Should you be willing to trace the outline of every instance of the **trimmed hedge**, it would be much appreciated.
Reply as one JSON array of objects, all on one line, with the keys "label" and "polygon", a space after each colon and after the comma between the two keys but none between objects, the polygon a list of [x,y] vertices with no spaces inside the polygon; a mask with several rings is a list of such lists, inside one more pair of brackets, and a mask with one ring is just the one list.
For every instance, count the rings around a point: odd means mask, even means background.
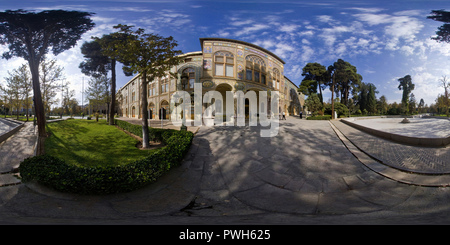
[{"label": "trimmed hedge", "polygon": [[[140,188],[148,184],[153,182],[173,167],[179,165],[184,156],[189,149],[193,138],[193,133],[189,131],[182,131],[167,129],[159,129],[149,128],[152,135],[158,140],[167,145],[156,150],[148,156],[125,165],[106,167],[80,167],[68,164],[64,160],[48,155],[37,156],[25,159],[20,165],[19,169],[21,178],[23,182],[36,181],[41,184],[55,189],[59,191],[82,194],[107,194],[132,191]],[[116,120],[117,125],[134,134],[138,132],[138,127],[142,132],[142,127],[138,125],[134,125],[127,122]]]},{"label": "trimmed hedge", "polygon": [[314,116],[308,117],[305,119],[310,120],[331,120],[331,115],[324,115],[322,116]]}]

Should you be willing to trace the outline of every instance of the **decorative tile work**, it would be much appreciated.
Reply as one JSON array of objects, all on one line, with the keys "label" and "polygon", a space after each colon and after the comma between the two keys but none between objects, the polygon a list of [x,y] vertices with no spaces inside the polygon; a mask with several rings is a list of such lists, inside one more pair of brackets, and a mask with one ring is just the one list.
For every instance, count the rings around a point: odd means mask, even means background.
[{"label": "decorative tile work", "polygon": [[203,81],[202,83],[202,87],[205,88],[211,88],[215,85],[214,84],[212,81],[206,80],[208,81]]},{"label": "decorative tile work", "polygon": [[203,68],[207,70],[210,70],[212,67],[212,60],[210,59],[204,59],[203,62]]},{"label": "decorative tile work", "polygon": [[212,47],[210,46],[204,46],[204,48],[203,52],[206,53],[212,53]]}]

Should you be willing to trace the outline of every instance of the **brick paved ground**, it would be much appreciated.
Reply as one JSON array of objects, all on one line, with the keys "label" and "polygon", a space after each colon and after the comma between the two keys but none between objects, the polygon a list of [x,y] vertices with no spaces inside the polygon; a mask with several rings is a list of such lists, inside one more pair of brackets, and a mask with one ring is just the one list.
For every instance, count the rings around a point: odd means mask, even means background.
[{"label": "brick paved ground", "polygon": [[0,118],[0,135],[9,131],[16,127],[17,127],[18,124],[6,119]]},{"label": "brick paved ground", "polygon": [[14,173],[10,173],[13,169],[19,167],[21,161],[25,159],[34,155],[34,149],[36,137],[35,130],[32,122],[27,122],[19,131],[3,142],[0,143],[0,187],[5,186],[15,185],[20,183],[20,180],[14,176]]},{"label": "brick paved ground", "polygon": [[[9,186],[0,188],[0,223],[23,224],[170,224],[450,224],[450,187],[435,188],[398,181],[397,177],[414,176],[424,176],[429,179],[429,175],[410,174],[398,171],[381,174],[375,170],[386,171],[394,169],[381,164],[385,168],[373,167],[376,162],[345,142],[328,121],[310,121],[290,117],[280,122],[279,135],[271,138],[260,138],[261,127],[201,127],[194,138],[193,143],[181,166],[172,170],[155,183],[134,192],[103,196],[82,196],[56,192],[33,184]],[[370,139],[366,139],[377,147],[388,143]],[[352,130],[339,128],[351,136]],[[394,153],[403,159],[401,153]]]},{"label": "brick paved ground", "polygon": [[437,148],[429,147],[410,146],[394,142],[374,136],[356,129],[341,122],[333,121],[333,123],[346,137],[362,151],[390,166],[406,171],[425,174],[450,174],[450,146]]}]

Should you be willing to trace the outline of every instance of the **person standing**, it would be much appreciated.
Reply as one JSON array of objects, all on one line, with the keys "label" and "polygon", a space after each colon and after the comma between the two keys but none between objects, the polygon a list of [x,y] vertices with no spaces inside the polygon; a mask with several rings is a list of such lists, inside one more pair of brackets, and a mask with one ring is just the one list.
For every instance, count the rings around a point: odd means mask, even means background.
[{"label": "person standing", "polygon": [[302,111],[300,111],[300,119],[302,119]]},{"label": "person standing", "polygon": [[286,120],[285,116],[285,112],[283,110],[282,115],[282,119]]}]

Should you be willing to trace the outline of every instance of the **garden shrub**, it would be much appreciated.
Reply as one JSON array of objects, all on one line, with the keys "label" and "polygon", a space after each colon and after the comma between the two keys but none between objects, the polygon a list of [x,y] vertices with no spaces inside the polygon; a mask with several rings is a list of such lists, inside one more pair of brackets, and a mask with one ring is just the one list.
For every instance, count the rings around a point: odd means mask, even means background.
[{"label": "garden shrub", "polygon": [[305,119],[310,120],[331,120],[331,115],[324,115],[322,116],[314,116],[308,117]]},{"label": "garden shrub", "polygon": [[[19,169],[21,178],[23,182],[36,181],[41,184],[55,189],[59,191],[66,192],[84,194],[107,194],[132,191],[142,187],[157,180],[161,176],[173,167],[179,165],[190,146],[193,138],[193,133],[189,131],[181,131],[169,129],[162,129],[148,128],[155,140],[163,142],[166,146],[156,150],[146,157],[124,165],[104,167],[81,167],[66,163],[64,160],[48,155],[37,156],[25,159],[20,165]],[[139,131],[142,138],[142,127],[138,125],[134,125],[124,121],[116,120],[116,124],[123,129],[139,136]]]}]

